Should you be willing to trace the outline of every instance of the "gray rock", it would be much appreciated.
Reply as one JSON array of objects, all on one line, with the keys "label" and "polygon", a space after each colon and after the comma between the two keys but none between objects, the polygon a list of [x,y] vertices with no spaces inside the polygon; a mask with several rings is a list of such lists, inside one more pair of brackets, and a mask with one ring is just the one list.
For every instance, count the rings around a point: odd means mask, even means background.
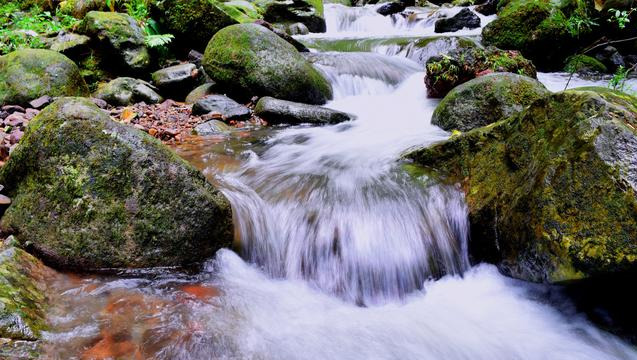
[{"label": "gray rock", "polygon": [[72,58],[77,59],[80,55],[84,54],[89,51],[89,47],[90,37],[73,33],[68,33],[62,32],[50,41],[50,49],[61,53]]},{"label": "gray rock", "polygon": [[221,114],[225,120],[245,120],[250,118],[251,112],[249,108],[223,95],[209,95],[199,100],[193,105],[192,114],[195,115],[201,115],[216,112]]},{"label": "gray rock", "polygon": [[216,88],[216,84],[213,82],[207,83],[199,86],[192,90],[186,97],[185,102],[188,104],[193,104],[199,100],[207,96],[215,93]]},{"label": "gray rock", "polygon": [[201,136],[216,135],[226,133],[232,130],[232,128],[226,124],[221,121],[217,120],[213,120],[197,125],[194,130],[197,134]]},{"label": "gray rock", "polygon": [[113,80],[99,88],[93,95],[96,98],[104,101],[113,106],[125,106],[141,102],[149,104],[161,103],[164,99],[156,92],[156,88],[150,84],[142,80],[126,77],[122,77]]},{"label": "gray rock", "polygon": [[435,22],[435,33],[454,32],[466,28],[472,29],[480,27],[481,21],[477,15],[467,8],[464,8],[457,14],[450,18],[441,19]]},{"label": "gray rock", "polygon": [[377,12],[378,13],[384,16],[393,15],[391,14],[399,13],[405,10],[406,6],[401,2],[390,2],[382,5],[376,10]]},{"label": "gray rock", "polygon": [[164,96],[171,97],[178,99],[183,99],[191,88],[197,85],[201,77],[196,65],[188,63],[165,68],[157,71],[152,74],[152,79],[153,83],[160,91]]},{"label": "gray rock", "polygon": [[276,99],[271,97],[263,97],[258,102],[254,110],[255,114],[271,124],[281,124],[279,123],[294,124],[308,123],[317,124],[334,124],[354,119],[352,115],[327,108],[319,106],[299,103]]}]

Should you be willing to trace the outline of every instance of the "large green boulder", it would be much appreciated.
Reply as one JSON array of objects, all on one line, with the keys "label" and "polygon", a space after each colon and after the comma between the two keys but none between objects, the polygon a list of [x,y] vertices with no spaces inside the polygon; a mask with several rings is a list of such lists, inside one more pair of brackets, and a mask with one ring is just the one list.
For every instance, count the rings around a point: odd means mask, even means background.
[{"label": "large green boulder", "polygon": [[211,256],[219,248],[230,245],[232,240],[231,208],[224,196],[205,180],[203,175],[155,139],[134,128],[114,121],[87,98],[62,98],[50,105],[31,121],[20,143],[5,166],[0,169],[0,181],[13,201],[0,222],[1,227],[15,233],[18,241],[31,252],[55,267],[88,270],[103,268],[175,266],[199,262]]},{"label": "large green boulder", "polygon": [[[22,250],[13,246],[0,244],[0,338],[15,340],[35,341],[41,338],[41,332],[46,329],[46,309],[47,303],[46,288],[46,281],[51,279],[53,271],[42,264],[39,260]],[[3,355],[0,348],[0,358]]]},{"label": "large green boulder", "polygon": [[322,74],[318,71],[291,45],[271,31],[262,26],[255,24],[239,24],[227,27],[217,33],[210,41],[206,49],[202,64],[207,74],[220,86],[233,96],[240,100],[248,99],[252,96],[270,96],[285,100],[313,104],[323,104],[332,97],[331,85]]},{"label": "large green boulder", "polygon": [[478,127],[484,126],[510,116],[521,111],[537,99],[551,94],[540,82],[532,78],[511,73],[491,73],[469,81],[458,86],[449,92],[435,109],[431,122],[445,130],[459,130],[465,132]]},{"label": "large green boulder", "polygon": [[103,53],[103,57],[110,60],[104,63],[120,73],[137,74],[143,73],[151,64],[151,58],[145,43],[145,35],[142,29],[132,17],[126,14],[113,12],[90,11],[86,15],[78,27],[78,32],[89,36],[97,42]]},{"label": "large green boulder", "polygon": [[635,156],[637,149],[637,98],[604,88],[581,88],[551,95],[536,101],[524,111],[505,120],[456,136],[443,143],[411,153],[409,157],[425,167],[431,175],[445,182],[460,183],[466,195],[471,227],[470,251],[475,260],[496,262],[504,273],[520,279],[543,282],[562,282],[637,270],[637,162]]},{"label": "large green boulder", "polygon": [[535,67],[532,62],[523,57],[519,52],[503,50],[493,47],[486,48],[465,46],[453,50],[445,54],[431,57],[427,60],[425,67],[426,71],[425,82],[428,97],[437,98],[442,98],[455,87],[479,76],[492,72],[511,72],[534,78],[537,76]]},{"label": "large green boulder", "polygon": [[237,0],[228,2],[215,0],[163,0],[154,4],[153,13],[163,27],[177,38],[176,43],[189,46],[200,51],[204,49],[214,34],[223,28],[235,24],[249,22],[262,18],[257,8],[252,2]]},{"label": "large green boulder", "polygon": [[[548,0],[510,0],[499,10],[497,18],[483,29],[482,36],[484,45],[492,45],[503,49],[520,51],[524,56],[532,60],[537,67],[543,70],[561,70],[565,59],[588,41],[592,30],[592,26],[579,25],[579,33],[575,33],[574,25],[569,28],[569,24],[575,21],[586,18],[583,14],[590,12],[587,7],[587,2],[575,0],[564,0],[560,1]],[[590,1],[588,7],[592,7],[594,2]]]},{"label": "large green boulder", "polygon": [[76,64],[65,56],[55,51],[38,49],[21,49],[0,57],[0,105],[11,104],[24,105],[33,100],[46,95],[53,96],[87,96],[89,92],[85,83]]},{"label": "large green boulder", "polygon": [[78,19],[83,19],[86,14],[91,11],[105,11],[109,10],[106,0],[65,0],[60,2],[58,9],[58,12],[62,14],[72,16]]}]

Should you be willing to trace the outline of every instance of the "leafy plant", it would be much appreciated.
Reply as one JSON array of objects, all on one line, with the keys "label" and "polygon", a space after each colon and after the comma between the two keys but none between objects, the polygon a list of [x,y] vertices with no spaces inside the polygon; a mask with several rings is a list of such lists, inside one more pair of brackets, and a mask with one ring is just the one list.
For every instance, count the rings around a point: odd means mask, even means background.
[{"label": "leafy plant", "polygon": [[609,82],[608,87],[614,90],[625,91],[626,82],[628,75],[633,68],[628,68],[628,69],[623,66],[619,66],[617,70]]},{"label": "leafy plant", "polygon": [[126,10],[129,15],[139,21],[143,22],[147,20],[149,16],[149,11],[145,0],[129,0],[125,5]]},{"label": "leafy plant", "polygon": [[624,29],[630,21],[630,17],[633,12],[637,10],[637,8],[632,8],[629,10],[620,10],[612,8],[608,11],[611,15],[607,22],[613,22],[617,23],[617,24],[620,29]]},{"label": "leafy plant", "polygon": [[600,25],[592,19],[584,12],[576,12],[569,17],[566,21],[566,26],[567,30],[571,36],[579,38],[582,34],[590,32],[595,27]]},{"label": "leafy plant", "polygon": [[175,38],[172,34],[157,34],[155,35],[146,35],[145,40],[146,45],[151,48],[165,47],[167,45]]}]

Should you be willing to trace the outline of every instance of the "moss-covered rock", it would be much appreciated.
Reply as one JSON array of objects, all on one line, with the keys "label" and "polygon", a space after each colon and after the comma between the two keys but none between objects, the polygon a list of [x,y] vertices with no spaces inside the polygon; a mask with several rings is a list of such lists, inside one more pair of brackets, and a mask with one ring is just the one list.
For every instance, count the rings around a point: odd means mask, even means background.
[{"label": "moss-covered rock", "polygon": [[591,73],[605,73],[609,71],[606,66],[598,60],[592,57],[585,55],[578,54],[570,57],[566,60],[566,64],[563,70],[570,73],[582,73],[586,74]]},{"label": "moss-covered rock", "polygon": [[158,70],[151,75],[153,84],[158,87],[162,94],[177,100],[183,100],[187,95],[191,89],[200,83],[202,79],[201,73],[195,64],[187,63],[172,66]]},{"label": "moss-covered rock", "polygon": [[154,86],[142,80],[126,77],[120,77],[100,86],[93,95],[94,97],[105,101],[112,106],[126,106],[141,102],[149,104],[154,104],[162,102],[163,98],[156,92],[157,90]]},{"label": "moss-covered rock", "polygon": [[532,63],[515,51],[506,51],[491,47],[484,48],[476,47],[462,47],[443,55],[431,57],[427,60],[425,82],[428,96],[436,98],[443,97],[453,88],[480,75],[491,72],[510,72],[536,78],[536,69]]},{"label": "moss-covered rock", "polygon": [[18,104],[23,105],[44,95],[54,96],[88,96],[88,88],[81,75],[77,65],[65,56],[55,51],[38,49],[22,49],[0,57],[0,105],[11,104]]},{"label": "moss-covered rock", "polygon": [[163,0],[154,5],[153,13],[163,27],[177,38],[175,43],[191,47],[200,51],[204,49],[214,34],[223,28],[237,23],[248,23],[261,18],[260,11],[252,2],[242,1],[194,0]]},{"label": "moss-covered rock", "polygon": [[333,96],[331,86],[324,76],[302,57],[294,47],[263,26],[252,24],[239,24],[227,27],[220,31],[212,38],[205,51],[203,62],[203,66],[207,74],[224,89],[239,100],[249,99],[251,95],[262,96],[271,96],[286,100],[314,104],[323,104]]},{"label": "moss-covered rock", "polygon": [[546,70],[560,70],[566,57],[574,53],[581,44],[586,42],[591,31],[589,27],[581,26],[579,33],[575,34],[568,26],[570,16],[576,16],[580,18],[585,17],[589,7],[593,7],[593,2],[588,2],[577,0],[554,1],[550,0],[510,0],[498,11],[498,17],[484,28],[482,34],[484,43],[508,50],[518,50],[526,57],[532,60],[537,67]]},{"label": "moss-covered rock", "polygon": [[525,76],[509,73],[493,73],[476,78],[458,86],[449,92],[436,108],[432,117],[432,123],[446,130],[459,130],[465,132],[475,128],[490,124],[519,112],[536,100],[551,94],[539,81]]},{"label": "moss-covered rock", "polygon": [[104,63],[114,69],[120,70],[119,73],[136,74],[142,73],[150,67],[151,63],[151,58],[145,43],[145,37],[142,29],[132,17],[126,14],[111,12],[90,11],[84,18],[78,28],[78,32],[89,36],[96,41],[104,54],[108,54],[108,58],[114,60]]},{"label": "moss-covered rock", "polygon": [[42,331],[46,329],[46,310],[47,306],[46,281],[52,277],[53,271],[45,266],[38,260],[21,249],[12,246],[8,246],[0,243],[0,338],[6,338],[14,340],[21,340],[32,341],[40,339]]},{"label": "moss-covered rock", "polygon": [[69,15],[74,17],[78,19],[83,19],[86,14],[91,11],[108,11],[109,9],[107,4],[105,0],[65,0],[60,2],[58,11],[62,14]]},{"label": "moss-covered rock", "polygon": [[476,260],[496,262],[504,273],[522,279],[534,281],[559,282],[635,270],[637,266],[637,161],[634,155],[637,150],[637,98],[603,88],[580,88],[559,93],[537,100],[526,110],[505,120],[455,136],[446,142],[408,155],[417,162],[425,166],[445,182],[460,183],[465,191],[470,213],[472,254]]},{"label": "moss-covered rock", "polygon": [[30,122],[23,138],[5,166],[0,169],[0,178],[13,202],[2,219],[0,225],[16,234],[18,241],[31,252],[55,267],[88,270],[102,268],[172,266],[199,262],[209,257],[220,247],[231,245],[232,237],[231,209],[226,199],[200,173],[155,139],[131,127],[115,122],[88,99],[62,98],[46,108]]}]

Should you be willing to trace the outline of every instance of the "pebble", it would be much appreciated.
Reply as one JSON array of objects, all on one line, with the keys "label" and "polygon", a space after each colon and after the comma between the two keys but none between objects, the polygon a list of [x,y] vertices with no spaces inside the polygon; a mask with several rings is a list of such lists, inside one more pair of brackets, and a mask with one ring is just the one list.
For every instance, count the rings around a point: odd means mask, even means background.
[{"label": "pebble", "polygon": [[31,101],[29,104],[32,108],[39,109],[44,107],[52,102],[52,98],[50,96],[46,95]]},{"label": "pebble", "polygon": [[2,107],[2,110],[7,112],[9,113],[20,112],[24,113],[25,111],[26,110],[22,107],[18,105],[6,105]]}]

